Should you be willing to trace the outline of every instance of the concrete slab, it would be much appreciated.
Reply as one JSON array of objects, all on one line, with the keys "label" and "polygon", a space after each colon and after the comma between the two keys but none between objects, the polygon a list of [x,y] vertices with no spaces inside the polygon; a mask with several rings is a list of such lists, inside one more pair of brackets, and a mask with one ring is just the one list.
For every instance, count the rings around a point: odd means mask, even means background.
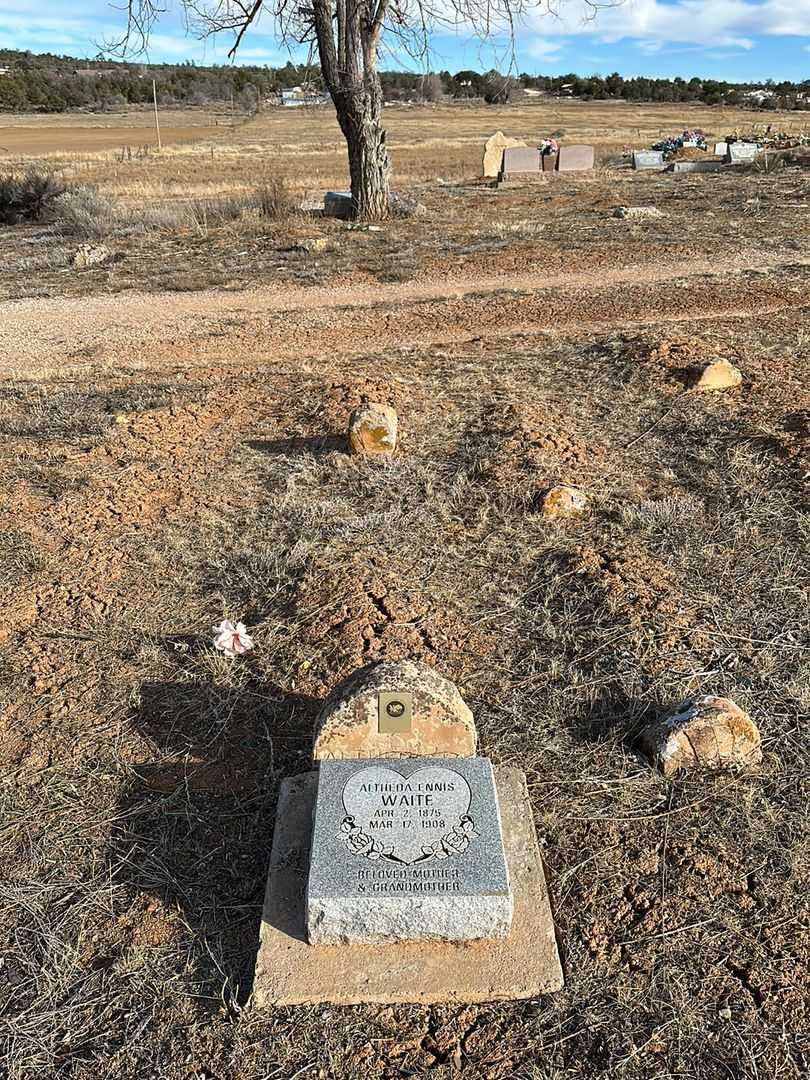
[{"label": "concrete slab", "polygon": [[704,161],[677,161],[671,164],[670,169],[675,173],[705,173],[720,172],[723,167],[723,163],[719,161],[709,160]]},{"label": "concrete slab", "polygon": [[333,1004],[475,1002],[532,998],[561,989],[563,980],[548,896],[524,774],[515,768],[495,768],[507,862],[514,895],[514,913],[511,932],[506,938],[462,943],[428,942],[375,945],[309,945],[306,939],[305,897],[318,773],[307,773],[284,780],[280,793],[253,990],[255,1008],[329,1002]]}]

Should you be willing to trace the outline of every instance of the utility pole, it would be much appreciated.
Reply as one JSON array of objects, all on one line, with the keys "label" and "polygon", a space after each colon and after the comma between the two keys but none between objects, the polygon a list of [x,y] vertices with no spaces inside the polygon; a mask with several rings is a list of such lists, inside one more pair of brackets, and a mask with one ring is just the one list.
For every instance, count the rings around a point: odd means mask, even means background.
[{"label": "utility pole", "polygon": [[152,79],[155,124],[158,150],[162,149],[158,110],[156,87],[156,81]]}]

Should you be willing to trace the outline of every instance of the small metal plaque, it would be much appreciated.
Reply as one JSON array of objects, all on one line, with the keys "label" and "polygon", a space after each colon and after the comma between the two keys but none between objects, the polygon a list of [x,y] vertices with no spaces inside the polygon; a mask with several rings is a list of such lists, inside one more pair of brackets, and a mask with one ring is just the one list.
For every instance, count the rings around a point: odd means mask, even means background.
[{"label": "small metal plaque", "polygon": [[378,730],[380,734],[401,734],[408,733],[412,730],[413,708],[413,695],[408,692],[381,692],[379,695]]}]

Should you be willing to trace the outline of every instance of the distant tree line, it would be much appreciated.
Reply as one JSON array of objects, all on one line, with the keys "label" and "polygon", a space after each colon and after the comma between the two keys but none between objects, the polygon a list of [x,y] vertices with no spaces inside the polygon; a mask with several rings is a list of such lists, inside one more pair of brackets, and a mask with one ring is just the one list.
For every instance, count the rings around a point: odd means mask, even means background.
[{"label": "distant tree line", "polygon": [[191,62],[175,65],[141,64],[79,60],[67,57],[0,50],[0,111],[27,111],[60,112],[72,110],[113,110],[151,102],[153,78],[162,106],[206,105],[231,102],[242,111],[253,111],[259,102],[284,89],[315,81],[320,86],[319,71],[290,62],[279,68],[240,66],[198,66]]},{"label": "distant tree line", "polygon": [[[279,68],[252,66],[199,66],[192,62],[174,65],[122,63],[0,49],[0,112],[26,111],[113,110],[150,103],[154,78],[162,106],[201,106],[233,103],[233,107],[249,113],[284,89],[304,85],[321,90],[322,84],[318,67],[289,63]],[[583,77],[573,73],[555,76],[532,75],[506,76],[494,71],[463,70],[453,74],[448,71],[421,75],[410,72],[385,72],[380,75],[387,101],[419,101],[436,102],[447,99],[474,99],[500,105],[535,92],[584,100],[622,100],[630,102],[701,102],[706,104],[747,105],[780,110],[810,107],[810,78],[800,83],[768,81],[764,84],[731,83],[699,78],[682,79],[623,78],[619,73]]]}]

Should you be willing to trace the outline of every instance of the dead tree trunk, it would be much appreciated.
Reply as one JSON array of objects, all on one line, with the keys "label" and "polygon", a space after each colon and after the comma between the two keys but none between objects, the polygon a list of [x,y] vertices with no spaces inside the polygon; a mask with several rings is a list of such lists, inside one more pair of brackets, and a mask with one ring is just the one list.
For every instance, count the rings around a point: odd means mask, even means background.
[{"label": "dead tree trunk", "polygon": [[367,220],[380,220],[388,216],[390,165],[382,123],[383,93],[376,66],[377,52],[388,0],[334,0],[334,11],[331,0],[314,0],[312,10],[322,74],[336,108],[337,118],[347,144],[354,215]]},{"label": "dead tree trunk", "polygon": [[382,102],[382,90],[376,73],[365,82],[373,84],[343,90],[333,95],[338,121],[347,143],[351,190],[355,215],[359,218],[372,221],[384,219],[388,215],[389,200],[390,162],[387,150],[385,132],[381,124]]}]

